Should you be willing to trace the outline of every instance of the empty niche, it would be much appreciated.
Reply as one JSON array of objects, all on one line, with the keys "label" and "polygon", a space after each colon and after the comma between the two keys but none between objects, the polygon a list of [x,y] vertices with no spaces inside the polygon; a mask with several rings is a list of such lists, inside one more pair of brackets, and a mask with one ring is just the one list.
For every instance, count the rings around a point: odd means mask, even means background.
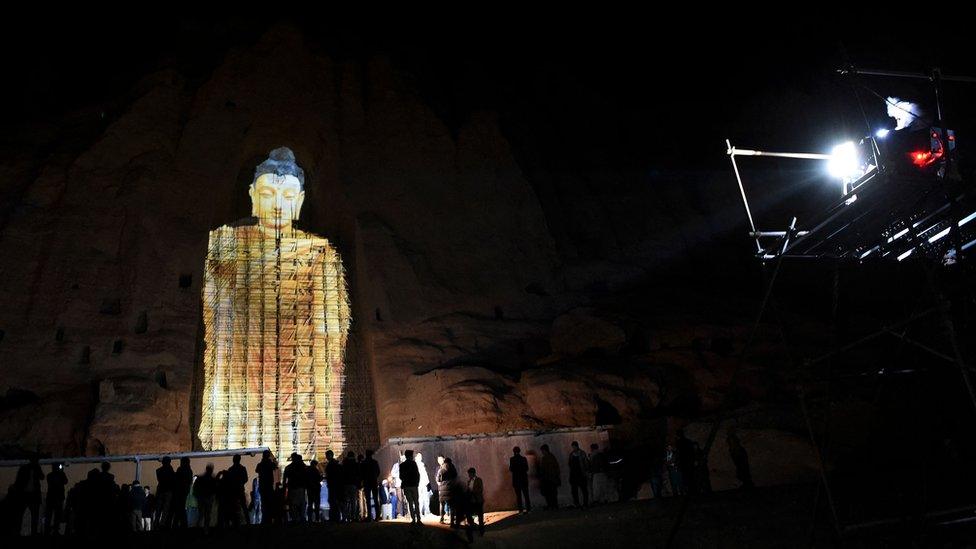
[{"label": "empty niche", "polygon": [[120,339],[113,341],[112,353],[115,354],[120,354],[122,351],[124,347],[124,341]]},{"label": "empty niche", "polygon": [[63,326],[59,326],[56,331],[55,338],[56,342],[62,342],[64,339],[65,329]]},{"label": "empty niche", "polygon": [[189,289],[192,285],[192,274],[181,274],[179,277],[179,288],[184,289]]},{"label": "empty niche", "polygon": [[103,299],[99,310],[100,314],[111,315],[117,315],[121,313],[121,304],[120,299],[116,298],[106,298]]},{"label": "empty niche", "polygon": [[153,375],[153,379],[160,387],[164,389],[168,389],[168,382],[166,374],[164,370],[160,368],[155,371]]},{"label": "empty niche", "polygon": [[91,351],[90,346],[83,346],[79,360],[79,364],[90,364],[90,359]]}]

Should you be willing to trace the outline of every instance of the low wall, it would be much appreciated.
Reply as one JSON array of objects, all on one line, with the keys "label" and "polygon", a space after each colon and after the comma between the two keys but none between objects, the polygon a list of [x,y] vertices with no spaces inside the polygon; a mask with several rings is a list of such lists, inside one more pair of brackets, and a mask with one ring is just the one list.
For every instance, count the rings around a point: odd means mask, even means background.
[{"label": "low wall", "polygon": [[[509,471],[509,459],[512,455],[512,447],[519,446],[529,463],[530,497],[534,507],[541,508],[544,504],[536,472],[541,446],[546,443],[559,462],[562,481],[558,494],[560,505],[570,505],[572,501],[568,480],[568,459],[572,441],[577,441],[583,450],[589,452],[590,444],[597,443],[602,451],[608,447],[609,433],[607,427],[590,427],[537,431],[521,431],[504,433],[417,438],[392,438],[380,447],[375,456],[381,467],[383,478],[389,476],[393,464],[397,462],[401,453],[408,449],[422,453],[424,463],[433,485],[437,466],[436,458],[440,454],[452,459],[462,479],[466,479],[468,467],[474,467],[484,482],[486,511],[516,509],[517,505]],[[607,493],[606,487],[596,486],[593,491]],[[594,482],[605,482],[604,478],[598,478]]]},{"label": "low wall", "polygon": [[[164,454],[155,455],[144,454],[140,455],[86,457],[80,458],[46,458],[40,460],[41,469],[45,476],[51,471],[51,463],[63,463],[68,482],[66,491],[85,478],[91,469],[98,469],[103,461],[111,462],[111,472],[115,477],[116,485],[131,484],[137,477],[138,472],[140,483],[151,487],[152,494],[156,492],[156,482],[155,471],[161,464],[160,460]],[[172,457],[172,467],[176,469],[182,456],[190,457],[193,473],[197,475],[204,473],[207,463],[215,464],[215,473],[228,468],[232,465],[232,456],[239,453],[242,455],[242,464],[248,472],[249,480],[256,476],[255,469],[264,448],[205,452],[173,453],[164,455]],[[4,491],[14,483],[18,469],[27,460],[0,461],[0,486]],[[41,486],[42,496],[46,498],[47,488],[47,481],[42,479]]]}]

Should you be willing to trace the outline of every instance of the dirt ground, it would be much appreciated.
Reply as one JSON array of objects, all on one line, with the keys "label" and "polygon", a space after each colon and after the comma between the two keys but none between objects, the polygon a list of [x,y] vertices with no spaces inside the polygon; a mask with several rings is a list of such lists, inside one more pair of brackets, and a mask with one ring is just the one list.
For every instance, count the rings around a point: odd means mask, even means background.
[{"label": "dirt ground", "polygon": [[[277,549],[315,547],[376,547],[384,549],[478,547],[502,549],[515,548],[557,549],[572,547],[599,549],[614,547],[638,547],[645,549],[665,546],[682,502],[677,498],[645,500],[600,505],[586,510],[564,509],[557,511],[534,510],[531,514],[519,515],[512,512],[492,513],[486,516],[487,530],[483,537],[476,534],[470,544],[463,533],[438,524],[435,517],[421,526],[413,526],[405,521],[345,524],[309,524],[280,527],[248,527],[231,530],[215,530],[205,537],[200,530],[140,533],[115,541],[145,549],[177,547],[181,549],[223,547],[245,548],[270,547]],[[674,547],[927,547],[975,547],[976,528],[970,520],[971,514],[919,528],[908,523],[849,531],[838,545],[829,517],[821,515],[814,528],[812,518],[815,486],[792,486],[787,487],[722,492],[693,498],[674,541]],[[18,543],[3,546],[57,547],[81,541],[20,538]]]}]

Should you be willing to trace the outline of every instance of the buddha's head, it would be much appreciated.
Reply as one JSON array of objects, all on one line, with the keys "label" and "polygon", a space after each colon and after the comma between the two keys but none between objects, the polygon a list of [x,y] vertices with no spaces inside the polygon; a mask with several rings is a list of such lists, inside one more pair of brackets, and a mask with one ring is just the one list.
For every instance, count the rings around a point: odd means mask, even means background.
[{"label": "buddha's head", "polygon": [[300,211],[304,198],[304,171],[296,164],[294,154],[288,147],[281,147],[271,151],[267,159],[255,168],[255,176],[248,192],[252,202],[252,215],[258,218],[259,225],[266,229],[277,231],[287,231],[293,222],[299,219]]}]

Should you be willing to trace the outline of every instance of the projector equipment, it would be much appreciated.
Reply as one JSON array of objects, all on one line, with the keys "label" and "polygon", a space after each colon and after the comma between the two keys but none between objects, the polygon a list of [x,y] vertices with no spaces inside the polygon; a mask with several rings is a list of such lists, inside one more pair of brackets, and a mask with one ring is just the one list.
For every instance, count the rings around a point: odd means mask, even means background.
[{"label": "projector equipment", "polygon": [[[831,474],[810,410],[823,414],[822,440],[830,438],[831,419],[837,398],[831,396],[831,383],[844,383],[840,402],[847,404],[858,387],[842,380],[917,373],[918,354],[894,358],[908,367],[875,366],[882,360],[893,361],[889,352],[867,361],[863,353],[884,347],[865,348],[866,344],[886,338],[898,338],[898,353],[907,348],[921,352],[936,363],[951,362],[958,371],[970,405],[976,408],[976,387],[967,342],[973,339],[971,269],[939,267],[966,260],[967,251],[976,249],[976,190],[965,176],[973,172],[964,165],[966,146],[956,151],[956,135],[943,118],[941,81],[976,82],[976,78],[943,76],[937,69],[928,74],[846,69],[841,74],[922,79],[932,82],[935,92],[936,120],[928,121],[915,103],[883,95],[889,117],[896,120],[896,127],[871,128],[869,136],[839,145],[829,154],[770,152],[736,148],[726,139],[727,149],[759,257],[762,262],[765,285],[756,320],[742,348],[719,408],[703,445],[703,455],[708,456],[721,427],[737,412],[736,381],[749,347],[755,342],[768,308],[776,311],[777,325],[785,321],[773,291],[785,258],[826,259],[833,272],[830,324],[834,337],[841,335],[838,326],[847,324],[855,339],[843,344],[818,337],[804,351],[815,353],[813,357],[791,351],[791,341],[802,336],[780,325],[778,332],[787,351],[784,357],[796,376],[798,402],[818,465],[820,481],[816,492],[813,519],[816,527],[818,505],[825,501],[838,545],[848,536],[881,525],[905,525],[903,512],[894,517],[865,515],[863,490],[851,490],[835,493],[832,486],[843,479]],[[736,157],[789,158],[822,161],[842,192],[838,199],[810,219],[794,217],[784,230],[757,230]],[[884,273],[922,272],[928,291],[919,292],[913,285],[875,292],[870,299],[903,301],[914,310],[900,322],[883,322],[871,333],[840,320],[842,262],[897,261],[925,258],[929,263],[902,269],[883,268]],[[917,522],[919,532],[930,531],[933,520],[949,521],[940,517],[959,516],[968,521],[974,507],[960,507],[954,499],[952,508],[922,514]],[[683,498],[669,533],[667,547],[673,547],[690,501],[696,497],[693,493]],[[871,393],[876,401],[883,384],[872,384]],[[934,325],[942,342],[930,343]],[[920,493],[928,494],[923,473]],[[937,313],[941,322],[929,321]],[[787,269],[794,274],[803,269]]]},{"label": "projector equipment", "polygon": [[[750,236],[756,240],[757,256],[764,261],[779,257],[848,259],[857,261],[882,260],[902,261],[910,257],[953,263],[976,245],[976,189],[961,174],[955,131],[947,127],[942,118],[943,106],[937,101],[938,120],[926,125],[914,104],[894,98],[887,98],[889,115],[900,114],[899,129],[882,129],[855,142],[849,142],[836,146],[830,154],[778,153],[736,148],[726,139],[727,148],[750,224]],[[775,231],[757,230],[736,160],[736,156],[767,156],[827,161],[827,168],[831,176],[843,182],[843,194],[838,200],[812,219],[794,221],[788,229]],[[936,87],[936,97],[941,98],[938,87],[941,80],[976,82],[966,77],[947,77],[935,71],[929,76],[881,71],[855,71],[851,69],[841,73],[930,79]]]}]

